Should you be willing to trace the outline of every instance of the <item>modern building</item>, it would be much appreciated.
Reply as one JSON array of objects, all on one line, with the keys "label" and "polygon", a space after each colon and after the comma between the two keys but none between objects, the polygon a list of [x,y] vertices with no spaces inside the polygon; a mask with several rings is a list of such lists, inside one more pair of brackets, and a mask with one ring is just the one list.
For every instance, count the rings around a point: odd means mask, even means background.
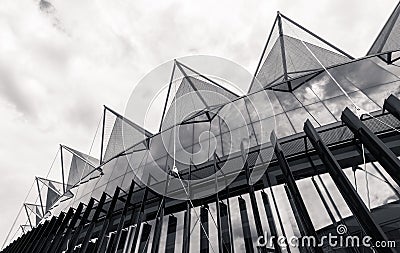
[{"label": "modern building", "polygon": [[[279,12],[276,17],[247,94],[239,95],[222,84],[198,72],[183,62],[175,61],[158,133],[152,133],[105,106],[101,130],[101,156],[96,158],[63,145],[60,146],[60,170],[61,180],[37,177],[35,181],[39,196],[35,203],[24,203],[23,208],[27,222],[13,228],[21,233],[9,239],[2,252],[203,252],[400,252],[400,99],[400,66],[396,64],[400,58],[400,3],[393,12],[366,56],[355,58]],[[347,236],[370,237],[371,247],[364,245],[337,246],[321,239],[328,234]],[[290,245],[291,238],[315,237],[319,245]],[[379,247],[376,243],[397,242],[390,247]],[[212,133],[212,137],[201,137],[203,132]],[[179,135],[180,147],[176,147],[176,135]],[[269,239],[266,246],[259,245]],[[199,155],[199,148],[206,152]]]}]

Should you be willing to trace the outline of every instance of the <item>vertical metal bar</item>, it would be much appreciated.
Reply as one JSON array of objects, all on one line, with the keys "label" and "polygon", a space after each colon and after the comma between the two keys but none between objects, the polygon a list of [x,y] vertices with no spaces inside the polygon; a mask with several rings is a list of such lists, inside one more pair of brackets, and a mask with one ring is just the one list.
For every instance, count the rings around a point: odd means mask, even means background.
[{"label": "vertical metal bar", "polygon": [[25,202],[23,205],[28,219],[29,224],[32,230],[32,228],[33,228],[29,213],[27,209]]},{"label": "vertical metal bar", "polygon": [[220,201],[219,205],[220,205],[220,220],[221,225],[220,229],[222,232],[222,241],[224,244],[224,251],[222,252],[232,253],[231,251],[233,242],[231,240],[229,225],[229,221],[228,210],[227,205],[221,201]]},{"label": "vertical metal bar", "polygon": [[[293,203],[295,207],[293,211],[297,210],[299,214],[298,216],[300,223],[300,228],[301,224],[306,234],[304,235],[313,236],[317,241],[318,239],[317,234],[313,225],[311,218],[305,205],[304,201],[298,188],[293,175],[290,169],[289,165],[278,140],[274,132],[272,132],[270,138],[271,142],[274,146],[274,151],[278,161],[280,167],[284,176],[284,179],[291,196],[293,199]],[[317,246],[313,247],[316,252],[322,252],[321,248]]]},{"label": "vertical metal bar", "polygon": [[[333,225],[337,228],[338,224],[327,202],[324,197],[322,192],[318,184],[314,178],[313,176],[311,179],[316,190],[320,198],[323,203],[324,207],[328,214],[331,220]],[[353,247],[351,248],[349,247],[344,250],[347,252],[358,252],[358,249]],[[347,231],[345,234],[348,235]]]},{"label": "vertical metal bar", "polygon": [[[116,203],[117,203],[120,192],[120,188],[118,186],[115,191],[108,210],[101,229],[99,233],[99,235],[94,248],[94,252],[97,252],[101,247],[104,241],[105,236],[108,231],[109,226],[114,210]],[[85,242],[81,248],[81,253],[85,252],[87,245],[87,243],[90,239],[92,231],[94,227],[94,225],[97,220],[98,219],[104,205],[99,203],[92,221],[86,233],[86,235]]]},{"label": "vertical metal bar", "polygon": [[328,198],[330,201],[330,202],[334,208],[335,209],[335,213],[338,215],[339,219],[343,222],[343,218],[337,206],[332,197],[325,184],[319,174],[318,177],[318,178],[320,182],[323,187],[325,192],[328,197]]},{"label": "vertical metal bar", "polygon": [[8,246],[7,247],[9,252],[13,253],[16,252],[20,252],[21,248],[22,250],[26,244],[33,235],[34,234],[36,229],[32,228],[32,229],[22,236],[20,240],[21,240],[19,244],[16,244],[15,241],[13,242]]},{"label": "vertical metal bar", "polygon": [[377,136],[373,134],[371,130],[366,127],[362,122],[350,109],[346,108],[342,113],[341,118],[344,124],[354,133],[355,137],[358,137],[361,141],[368,149],[373,156],[377,159],[382,166],[393,179],[399,187],[400,185],[400,175],[399,171],[400,167],[400,161],[397,157]]},{"label": "vertical metal bar", "polygon": [[38,232],[25,249],[22,249],[26,252],[31,252],[34,248],[38,242],[39,242],[42,235],[49,226],[51,222],[47,220],[43,223],[43,225],[38,231]]},{"label": "vertical metal bar", "polygon": [[83,227],[87,221],[89,215],[92,210],[95,200],[94,198],[91,198],[89,201],[88,205],[87,205],[83,215],[80,220],[79,224],[76,228],[70,240],[67,244],[68,246],[68,250],[67,248],[66,253],[72,253],[78,241],[81,231]]},{"label": "vertical metal bar", "polygon": [[[365,233],[372,238],[371,242],[383,241],[387,241],[387,237],[379,226],[372,217],[369,211],[342,170],[334,156],[323,142],[321,138],[316,131],[309,120],[306,120],[304,127],[304,131],[307,136],[318,153],[321,159],[326,166],[328,171],[350,209],[361,225]],[[393,253],[394,251],[388,248],[373,248],[378,252],[388,252]]]},{"label": "vertical metal bar", "polygon": [[[112,248],[111,249],[111,253],[114,252],[119,252],[124,250],[125,243],[127,242],[128,236],[128,228],[124,228],[126,229],[122,229],[119,236],[119,237],[117,242],[117,234],[116,234],[113,242],[111,243],[114,244],[108,247]],[[114,245],[116,245],[115,251],[114,251],[113,246]]]},{"label": "vertical metal bar", "polygon": [[148,239],[150,235],[151,229],[151,225],[144,223],[142,227],[142,233],[139,245],[138,252],[145,252],[147,251],[148,243]]},{"label": "vertical metal bar", "polygon": [[74,230],[75,225],[80,217],[81,214],[83,209],[83,203],[80,203],[77,208],[64,234],[58,241],[54,241],[52,244],[52,245],[49,250],[49,252],[61,252],[62,250],[63,245],[70,239],[72,232],[73,228]]},{"label": "vertical metal bar", "polygon": [[301,219],[301,215],[297,208],[293,199],[293,197],[286,184],[284,186],[285,192],[287,196],[289,203],[295,219],[297,225],[300,233],[302,236],[306,236],[308,235],[305,229]]},{"label": "vertical metal bar", "polygon": [[191,222],[190,221],[191,217],[190,212],[190,204],[187,202],[186,204],[187,206],[186,210],[184,214],[184,224],[183,235],[182,252],[185,253],[189,253],[189,246],[190,246],[189,242],[190,234],[190,226]]},{"label": "vertical metal bar", "polygon": [[167,95],[165,102],[161,119],[159,128],[159,132],[163,131],[162,130],[162,124],[165,116],[168,100],[170,93],[172,84],[174,80],[173,79],[175,71],[176,64],[176,60],[174,60],[173,68],[172,71],[168,88]]},{"label": "vertical metal bar", "polygon": [[286,55],[284,41],[284,35],[282,25],[281,15],[278,11],[277,16],[278,20],[279,36],[281,47],[282,64],[284,75],[284,80],[288,82],[287,83],[289,91],[293,91],[292,90],[291,82],[287,80],[289,79],[288,74],[287,68]]},{"label": "vertical metal bar", "polygon": [[337,223],[335,218],[326,200],[325,199],[319,186],[315,180],[314,177],[311,177],[311,180],[322,202],[326,211],[327,211],[329,218],[330,216],[331,221],[335,227],[337,227]]},{"label": "vertical metal bar", "polygon": [[218,240],[218,244],[219,252],[224,252],[224,244],[223,239],[221,226],[220,207],[219,203],[220,203],[219,195],[218,191],[218,187],[217,170],[217,164],[216,155],[214,152],[214,160],[213,158],[215,177],[216,196],[216,208],[217,222]]},{"label": "vertical metal bar", "polygon": [[[279,244],[278,243],[278,235],[276,226],[271,208],[271,207],[267,194],[263,191],[262,190],[261,194],[263,201],[269,227],[272,238],[273,248],[274,246],[274,252],[279,253],[281,253],[281,248]],[[264,238],[264,242],[266,243],[269,243],[268,238]],[[269,245],[267,244],[267,248]]]},{"label": "vertical metal bar", "polygon": [[41,195],[41,193],[39,185],[39,181],[38,177],[35,177],[36,181],[37,188],[39,196],[39,199],[42,211],[42,215],[44,216],[45,212],[44,213],[43,203]]},{"label": "vertical metal bar", "polygon": [[51,253],[53,251],[50,251],[54,245],[58,244],[59,241],[63,235],[64,231],[74,214],[74,211],[72,207],[71,206],[65,216],[65,217],[60,225],[57,229],[57,230],[51,237],[48,241],[43,251],[44,252],[49,252]]},{"label": "vertical metal bar", "polygon": [[[287,239],[285,230],[284,228],[282,219],[278,208],[277,203],[270,179],[268,169],[265,174],[265,178],[267,182],[267,186],[269,187],[271,196],[272,196],[274,207],[276,213],[278,218],[280,228],[282,232],[282,236]],[[291,253],[290,247],[287,243],[286,249],[288,253]],[[286,242],[288,241],[286,240],[285,240]]]},{"label": "vertical metal bar", "polygon": [[130,249],[132,249],[133,242],[132,239],[136,229],[137,229],[137,226],[129,226],[126,239],[125,242],[122,253],[127,253],[134,252]]},{"label": "vertical metal bar", "polygon": [[170,215],[169,218],[168,225],[166,242],[165,247],[165,253],[174,253],[175,251],[176,230],[177,226],[177,218],[174,216]]},{"label": "vertical metal bar", "polygon": [[233,253],[235,252],[234,247],[233,231],[232,224],[232,218],[230,206],[230,200],[229,202],[230,196],[229,185],[227,188],[226,186],[227,197],[226,199],[227,203],[227,207],[228,215],[229,227],[230,241],[231,249],[230,247],[231,253]]},{"label": "vertical metal bar", "polygon": [[169,182],[169,174],[167,173],[166,185],[165,186],[164,194],[161,199],[159,210],[155,218],[155,225],[154,229],[153,240],[151,249],[150,253],[157,253],[159,249],[160,238],[161,236],[161,231],[163,224],[163,220],[165,208],[165,204],[167,192],[167,190]]},{"label": "vertical metal bar", "polygon": [[[190,247],[190,240],[191,220],[191,207],[190,202],[188,199],[186,202],[186,211],[184,215],[184,224],[183,237],[182,252],[185,253],[189,253]],[[191,173],[192,164],[190,162],[189,168],[188,187],[187,191],[189,200],[191,197],[191,191],[190,187]]]},{"label": "vertical metal bar", "polygon": [[131,239],[132,245],[130,245],[131,247],[131,251],[134,252],[136,248],[137,239],[139,234],[141,222],[142,222],[142,216],[144,211],[145,205],[145,203],[147,199],[148,191],[149,191],[147,186],[146,188],[145,186],[144,193],[140,207],[138,211],[138,215],[137,215],[135,220],[134,218],[134,211],[132,212],[132,216],[131,220],[134,219],[133,224],[136,225],[136,228],[132,238]]},{"label": "vertical metal bar", "polygon": [[[257,203],[253,185],[250,181],[250,170],[249,168],[247,159],[244,152],[243,145],[241,145],[242,158],[244,162],[244,169],[246,177],[246,179],[249,191],[249,195],[253,214],[256,227],[257,237],[260,237],[264,235],[260,216]],[[266,248],[262,247],[258,249],[261,253],[266,252]]]},{"label": "vertical metal bar", "polygon": [[116,252],[118,247],[119,242],[120,242],[122,230],[124,226],[125,220],[129,206],[131,205],[131,201],[133,193],[135,187],[135,183],[134,180],[132,180],[126,200],[118,225],[116,232],[115,240],[114,241],[111,246],[111,252]]},{"label": "vertical metal bar", "polygon": [[202,229],[200,229],[200,253],[209,253],[209,240],[208,242],[209,234],[208,214],[208,206],[202,206],[200,209],[200,221],[204,230]]},{"label": "vertical metal bar", "polygon": [[37,242],[36,246],[33,248],[32,252],[34,253],[43,252],[43,249],[48,241],[52,234],[54,234],[57,228],[60,224],[65,216],[65,213],[61,212],[61,213],[58,218],[54,216],[51,220],[49,226],[39,239]]},{"label": "vertical metal bar", "polygon": [[[82,245],[79,251],[79,252],[84,253],[88,250],[87,249],[89,243],[92,236],[93,230],[100,215],[103,211],[103,206],[105,202],[107,194],[104,192],[101,197],[94,214],[92,220],[91,220],[85,233],[85,236],[83,240]],[[101,234],[100,234],[102,238],[98,238],[101,239],[97,241],[99,241],[103,239],[105,234],[104,230],[106,230],[108,226],[110,218],[112,217],[112,212],[115,206],[116,202],[117,201],[120,189],[118,186],[115,191],[114,196],[111,201],[111,203],[104,222]]]},{"label": "vertical metal bar", "polygon": [[248,253],[254,253],[253,242],[250,227],[247,211],[246,206],[245,200],[243,198],[239,197],[238,200],[239,204],[240,216],[241,218],[243,235],[245,247],[245,252]]},{"label": "vertical metal bar", "polygon": [[28,235],[22,243],[21,242],[20,248],[17,248],[15,246],[12,252],[20,252],[24,250],[29,244],[39,230],[42,226],[42,224],[34,228],[30,231],[29,237]]},{"label": "vertical metal bar", "polygon": [[102,165],[103,161],[104,145],[105,126],[106,109],[106,108],[104,105],[103,108],[104,106],[103,111],[102,127],[101,142],[100,153],[100,157],[99,162],[100,160],[100,165]]},{"label": "vertical metal bar", "polygon": [[61,144],[60,145],[60,153],[61,165],[62,179],[63,189],[63,193],[67,192],[66,191],[65,178],[64,165],[63,152],[63,148]]}]

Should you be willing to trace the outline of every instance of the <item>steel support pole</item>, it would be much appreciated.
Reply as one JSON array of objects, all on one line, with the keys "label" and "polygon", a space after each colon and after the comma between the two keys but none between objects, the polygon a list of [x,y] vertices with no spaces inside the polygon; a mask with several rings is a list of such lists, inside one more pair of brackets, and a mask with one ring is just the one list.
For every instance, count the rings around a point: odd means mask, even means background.
[{"label": "steel support pole", "polygon": [[72,207],[71,207],[66,214],[62,222],[57,228],[53,235],[50,236],[48,241],[45,246],[43,252],[49,252],[51,253],[51,251],[49,251],[54,244],[57,244],[64,232],[64,231],[74,214],[74,211]]},{"label": "steel support pole", "polygon": [[354,133],[355,137],[359,138],[369,151],[378,161],[387,172],[391,176],[398,186],[400,186],[400,161],[392,151],[366,126],[363,123],[350,109],[346,108],[343,112],[341,118],[344,124]]},{"label": "steel support pole", "polygon": [[249,220],[247,210],[246,204],[245,200],[241,197],[238,198],[238,199],[240,214],[242,226],[243,236],[245,248],[245,252],[248,253],[254,253],[253,242],[252,236],[251,233]]},{"label": "steel support pole", "polygon": [[[254,218],[256,229],[257,235],[258,237],[263,236],[264,236],[262,225],[257,203],[253,184],[250,181],[250,170],[248,164],[248,162],[244,154],[244,151],[243,146],[241,146],[242,158],[244,162],[244,169],[248,186],[249,192],[250,201]],[[266,248],[264,247],[260,247],[262,248],[259,248],[260,253],[266,253]]]},{"label": "steel support pole", "polygon": [[[356,218],[366,234],[372,238],[372,242],[383,241],[387,241],[387,237],[379,226],[372,217],[366,206],[342,170],[334,156],[324,143],[319,135],[309,120],[307,120],[304,125],[304,131],[326,167],[330,175],[350,209]],[[376,252],[389,253],[395,253],[391,248],[374,248]]]},{"label": "steel support pole", "polygon": [[175,251],[176,230],[177,228],[177,219],[176,217],[171,215],[170,217],[169,215],[168,225],[166,242],[165,247],[165,253],[174,253]]},{"label": "steel support pole", "polygon": [[26,236],[20,245],[19,248],[15,247],[16,246],[15,244],[11,252],[15,253],[23,251],[30,241],[35,235],[38,232],[39,228],[43,225],[40,225],[35,228],[34,229],[33,227],[28,236]]},{"label": "steel support pole", "polygon": [[30,253],[35,246],[37,241],[38,241],[44,232],[48,227],[50,223],[50,221],[46,220],[43,224],[43,226],[38,229],[38,230],[34,237],[33,236],[27,246],[22,249],[22,252]]},{"label": "steel support pole", "polygon": [[36,245],[33,249],[32,252],[35,253],[39,253],[43,252],[43,249],[48,241],[50,236],[55,233],[55,232],[65,216],[65,213],[61,212],[61,213],[58,218],[54,216],[51,220],[51,221],[47,229],[46,230],[39,239]]},{"label": "steel support pole", "polygon": [[145,207],[145,203],[147,199],[148,191],[149,191],[147,187],[144,190],[144,192],[141,204],[140,205],[136,219],[134,219],[134,216],[134,209],[132,212],[132,216],[131,220],[133,219],[135,220],[133,221],[133,225],[136,225],[136,228],[133,235],[131,239],[132,245],[130,246],[132,252],[135,252],[137,240],[139,235],[140,227],[142,221],[142,217]]},{"label": "steel support pole", "polygon": [[89,201],[88,205],[87,205],[83,215],[80,220],[80,221],[73,234],[71,237],[70,241],[67,243],[68,247],[67,248],[66,253],[71,253],[74,251],[74,247],[75,247],[78,241],[81,231],[83,227],[87,221],[89,215],[92,210],[95,200],[94,198],[91,198]]},{"label": "steel support pole", "polygon": [[31,232],[25,239],[21,244],[20,248],[16,248],[14,243],[14,246],[11,252],[23,252],[25,248],[27,248],[29,245],[32,239],[33,238],[34,238],[39,231],[43,224],[41,224],[35,228],[34,228],[29,232]]},{"label": "steel support pole", "polygon": [[209,234],[208,215],[208,206],[202,206],[200,209],[200,221],[202,225],[202,226],[200,229],[200,253],[209,253],[209,240],[208,242]]},{"label": "steel support pole", "polygon": [[130,204],[133,194],[133,193],[135,186],[134,180],[132,180],[124,206],[118,225],[116,232],[116,235],[114,240],[112,243],[111,248],[111,252],[116,252],[118,248],[119,243],[121,239],[122,229],[124,228],[125,220],[128,210],[128,209],[131,204],[131,202]]},{"label": "steel support pole", "polygon": [[42,211],[42,215],[43,217],[45,213],[44,211],[42,198],[39,184],[39,180],[37,176],[36,179],[35,177],[38,192],[39,198],[40,203]]},{"label": "steel support pole", "polygon": [[[293,200],[293,204],[295,205],[295,208],[299,214],[299,219],[305,233],[309,236],[313,236],[317,239],[318,237],[309,214],[297,185],[286,158],[284,154],[280,144],[274,132],[272,132],[270,138],[271,142],[274,146],[274,151],[283,174],[285,182]],[[320,252],[322,253],[322,249],[317,246],[313,247],[316,252]]]},{"label": "steel support pole", "polygon": [[[264,185],[268,185],[266,186],[269,187],[270,192],[273,202],[275,211],[277,215],[278,220],[280,229],[281,229],[282,235],[285,238],[287,238],[285,230],[281,216],[279,210],[275,196],[274,192],[272,188],[271,180],[270,179],[268,170],[267,170],[264,177]],[[287,239],[285,239],[286,245],[286,249],[288,253],[291,253],[291,250],[289,244],[288,245]]]},{"label": "steel support pole", "polygon": [[287,80],[289,79],[288,74],[287,68],[286,55],[284,41],[284,35],[283,31],[281,14],[278,11],[277,16],[278,21],[279,37],[280,41],[281,45],[280,44],[281,48],[282,64],[284,75],[284,80],[288,82],[287,83],[289,91],[293,91],[292,90],[291,82]]},{"label": "steel support pole", "polygon": [[30,216],[25,203],[23,204],[28,220],[29,224],[32,230],[33,226],[30,218]]},{"label": "steel support pole", "polygon": [[[87,230],[86,228],[85,236],[82,243],[81,247],[79,251],[81,253],[86,253],[90,240],[92,236],[93,230],[100,216],[100,215],[103,211],[103,206],[105,202],[107,194],[104,192],[101,197],[99,201],[94,214],[93,217],[89,223]],[[119,192],[119,188],[117,188],[115,192],[114,196],[111,202],[109,209],[113,209],[115,205]],[[107,220],[109,220],[109,217],[112,216],[112,211],[107,213],[107,216],[103,225],[103,229],[104,229],[104,225],[108,223]],[[104,237],[104,233],[102,236]]]},{"label": "steel support pole", "polygon": [[65,232],[61,238],[57,241],[52,242],[52,244],[49,250],[49,252],[61,252],[62,250],[63,245],[70,239],[72,232],[73,228],[74,230],[75,225],[80,217],[83,209],[84,204],[82,203],[80,203],[77,208]]},{"label": "steel support pole", "polygon": [[[108,231],[109,226],[114,210],[116,203],[117,203],[120,192],[120,188],[118,186],[115,191],[108,210],[105,218],[103,222],[101,230],[100,230],[98,238],[95,244],[94,251],[92,252],[97,252],[101,247],[104,242],[104,239]],[[86,248],[90,239],[94,226],[95,223],[99,217],[99,216],[102,211],[104,203],[103,205],[99,203],[92,221],[86,233],[86,235],[85,242],[81,248],[82,253],[86,252]]]},{"label": "steel support pole", "polygon": [[[161,198],[160,203],[159,209],[157,211],[155,219],[155,224],[154,229],[152,246],[150,252],[153,253],[157,253],[159,250],[159,245],[161,236],[161,232],[163,224],[163,219],[164,215],[166,198],[169,184],[169,180],[170,176],[167,172],[164,190],[164,193]],[[168,172],[168,167],[167,162],[168,164],[168,159],[166,159],[166,163],[165,167]],[[191,174],[190,166],[189,169],[189,178]]]},{"label": "steel support pole", "polygon": [[[272,237],[273,235],[272,243],[274,248],[274,252],[279,253],[281,253],[281,248],[279,245],[277,240],[278,236],[277,229],[274,219],[270,203],[268,197],[268,195],[263,191],[262,190],[261,194],[264,205],[266,216],[268,222],[268,226],[271,234]],[[269,238],[264,238],[264,242],[267,243],[266,247],[270,246],[268,245],[269,241]]]},{"label": "steel support pole", "polygon": [[141,238],[139,244],[138,252],[147,252],[149,236],[150,236],[151,229],[151,225],[144,223],[142,227],[142,233]]}]

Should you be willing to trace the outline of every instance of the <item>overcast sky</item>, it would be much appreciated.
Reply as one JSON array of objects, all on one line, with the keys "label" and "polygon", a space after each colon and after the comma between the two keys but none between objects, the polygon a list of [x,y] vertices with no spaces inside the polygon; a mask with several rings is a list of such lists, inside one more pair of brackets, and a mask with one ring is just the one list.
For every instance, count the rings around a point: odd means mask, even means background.
[{"label": "overcast sky", "polygon": [[197,54],[209,54],[227,58],[237,62],[253,73],[273,20],[278,10],[354,56],[364,56],[396,4],[396,0],[311,0],[237,1],[140,1],[116,0],[112,1],[94,0],[52,0],[51,5],[35,0],[2,0],[0,6],[0,186],[0,242],[2,243],[36,175],[45,177],[60,142],[87,153],[101,115],[103,103],[122,113],[129,95],[140,78],[157,65],[176,57]]}]

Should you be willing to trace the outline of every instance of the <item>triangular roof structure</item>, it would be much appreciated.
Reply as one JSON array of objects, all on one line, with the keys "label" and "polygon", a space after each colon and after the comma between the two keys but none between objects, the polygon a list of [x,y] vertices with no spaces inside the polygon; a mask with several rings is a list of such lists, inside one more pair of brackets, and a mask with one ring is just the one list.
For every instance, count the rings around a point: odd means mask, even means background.
[{"label": "triangular roof structure", "polygon": [[[289,18],[278,12],[277,16],[274,23],[261,56],[255,75],[255,77],[261,84],[264,88],[281,91],[293,91],[302,84],[308,81],[323,72],[323,68],[321,64],[326,67],[343,64],[355,58],[343,51],[302,26]],[[254,92],[256,88],[252,84],[249,91]]]},{"label": "triangular roof structure", "polygon": [[62,166],[63,174],[69,174],[64,176],[63,183],[64,181],[64,189],[63,193],[66,192],[81,182],[87,180],[91,178],[97,177],[101,174],[101,170],[98,168],[99,162],[96,158],[66,146],[60,145],[62,157]]},{"label": "triangular roof structure", "polygon": [[125,151],[129,150],[131,152],[137,150],[142,150],[147,148],[146,139],[154,135],[145,129],[126,118],[108,107],[104,106],[103,124],[103,128],[101,154],[101,158],[100,163],[102,164],[117,156]]},{"label": "triangular roof structure", "polygon": [[390,64],[400,59],[400,53],[398,52],[400,49],[400,2],[399,2],[392,13],[372,45],[367,54],[368,55],[373,55],[383,53],[385,54],[381,55],[380,54],[380,58],[387,63]]},{"label": "triangular roof structure", "polygon": [[[64,184],[60,182],[39,177],[36,177],[38,186],[39,194],[40,201],[44,208],[42,209],[43,213],[46,213],[53,205],[64,193]],[[39,182],[43,186],[45,187],[39,187]]]},{"label": "triangular roof structure", "polygon": [[237,94],[184,64],[175,60],[169,85],[159,130],[167,129],[178,123],[182,122],[189,117],[191,117],[202,110],[210,110],[221,104],[225,103],[239,97]]}]

